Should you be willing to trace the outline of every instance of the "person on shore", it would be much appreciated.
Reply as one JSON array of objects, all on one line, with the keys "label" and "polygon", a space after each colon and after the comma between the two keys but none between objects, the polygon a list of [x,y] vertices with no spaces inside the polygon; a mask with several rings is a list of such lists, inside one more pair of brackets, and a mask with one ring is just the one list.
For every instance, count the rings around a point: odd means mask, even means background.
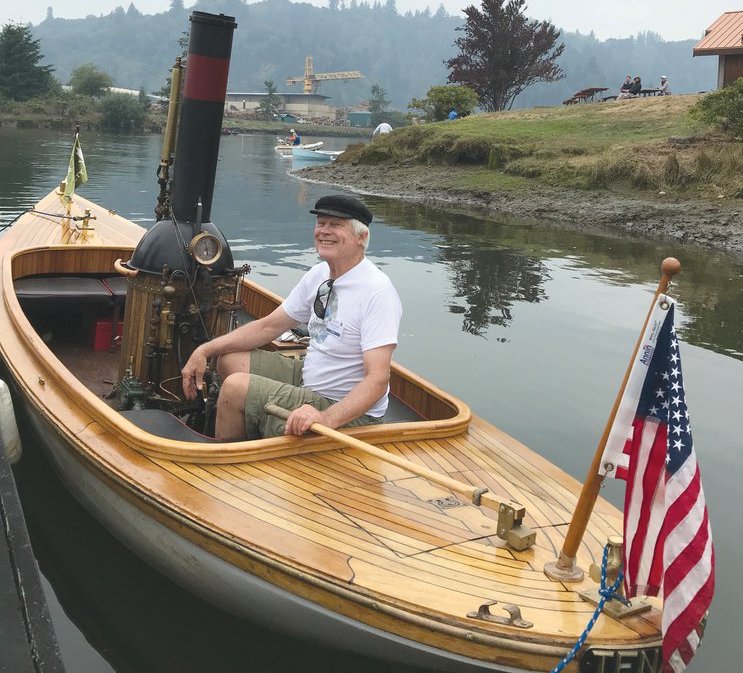
[{"label": "person on shore", "polygon": [[660,83],[658,87],[658,95],[671,95],[670,87],[667,76],[662,75],[660,79]]},{"label": "person on shore", "polygon": [[448,115],[448,119],[451,120],[456,120],[459,116],[456,110],[457,109],[452,108]]},{"label": "person on shore", "polygon": [[391,125],[386,122],[382,122],[374,129],[373,133],[373,137],[390,133],[393,129]]},{"label": "person on shore", "polygon": [[631,98],[635,98],[639,96],[641,92],[642,88],[641,80],[640,76],[635,76],[632,81],[627,91],[619,94],[617,100],[627,99]]},{"label": "person on shore", "polygon": [[[348,196],[332,195],[319,198],[311,212],[316,215],[314,234],[315,246],[322,261],[307,272],[280,306],[269,315],[196,347],[182,371],[182,386],[187,399],[194,399],[202,386],[208,359],[218,356],[217,370],[222,384],[217,404],[216,438],[227,441],[284,435],[302,435],[315,421],[332,428],[381,423],[387,407],[392,353],[396,346],[402,310],[398,295],[390,279],[365,256],[372,214],[360,200]],[[302,359],[289,358],[259,348],[301,323],[307,323],[310,338],[306,357]],[[287,421],[265,414],[264,407],[268,402],[292,411]]]},{"label": "person on shore", "polygon": [[285,139],[286,144],[290,145],[297,146],[301,144],[301,138],[294,129],[290,129],[289,136]]},{"label": "person on shore", "polygon": [[620,94],[629,92],[632,83],[632,79],[631,75],[627,75],[623,83],[621,84],[619,92]]}]

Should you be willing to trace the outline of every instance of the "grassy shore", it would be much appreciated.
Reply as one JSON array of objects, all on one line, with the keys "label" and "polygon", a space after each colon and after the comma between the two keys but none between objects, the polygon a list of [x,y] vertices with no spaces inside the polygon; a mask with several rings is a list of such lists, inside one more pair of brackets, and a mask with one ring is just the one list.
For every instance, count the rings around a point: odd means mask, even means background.
[{"label": "grassy shore", "polygon": [[470,168],[465,172],[458,172],[461,188],[473,190],[531,190],[537,184],[586,190],[607,189],[625,193],[662,191],[691,198],[733,198],[743,196],[743,145],[721,135],[688,114],[699,96],[687,95],[533,109],[475,115],[459,120],[399,129],[389,136],[377,137],[369,146],[352,148],[341,160],[366,165],[391,164],[409,162],[434,166],[446,165]]}]

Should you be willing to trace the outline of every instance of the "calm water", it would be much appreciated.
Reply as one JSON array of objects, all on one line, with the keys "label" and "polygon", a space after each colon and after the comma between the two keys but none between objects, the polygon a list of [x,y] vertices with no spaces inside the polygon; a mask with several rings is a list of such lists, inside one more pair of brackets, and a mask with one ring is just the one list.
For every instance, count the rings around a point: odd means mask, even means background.
[{"label": "calm water", "polygon": [[[508,221],[492,221],[372,197],[366,198],[375,213],[369,256],[387,272],[397,287],[405,308],[396,360],[469,402],[474,410],[582,480],[593,454],[659,276],[659,261],[672,254],[685,266],[675,285],[688,404],[715,537],[717,560],[717,591],[704,643],[690,671],[739,671],[743,645],[727,626],[739,617],[743,594],[738,574],[743,525],[736,498],[743,472],[740,425],[743,385],[743,264],[719,253],[616,236],[587,235]],[[243,624],[180,591],[121,547],[66,495],[34,445],[27,442],[25,455],[17,471],[39,563],[45,577],[53,616],[68,670],[75,673],[169,671],[189,672],[378,670],[380,665],[267,633],[258,626]],[[309,207],[329,189],[288,176],[291,160],[273,153],[273,136],[224,137],[211,216],[229,239],[236,262],[251,264],[253,279],[284,295],[315,260]],[[88,133],[81,138],[91,179],[79,193],[147,227],[152,224],[157,185],[155,177],[161,137],[112,137]],[[8,222],[54,187],[65,176],[71,138],[50,133],[0,129],[0,222]],[[604,495],[620,506],[623,491],[611,483]],[[343,149],[344,140],[328,139],[326,149]]]}]

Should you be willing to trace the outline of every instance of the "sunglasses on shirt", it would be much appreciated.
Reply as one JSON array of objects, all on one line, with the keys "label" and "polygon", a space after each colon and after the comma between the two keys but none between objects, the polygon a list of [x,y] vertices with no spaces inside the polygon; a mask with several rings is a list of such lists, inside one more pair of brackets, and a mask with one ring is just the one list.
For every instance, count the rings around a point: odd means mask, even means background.
[{"label": "sunglasses on shirt", "polygon": [[313,309],[315,314],[319,319],[324,320],[326,313],[328,304],[334,281],[334,279],[328,279],[321,284],[318,288],[315,300],[314,299]]}]

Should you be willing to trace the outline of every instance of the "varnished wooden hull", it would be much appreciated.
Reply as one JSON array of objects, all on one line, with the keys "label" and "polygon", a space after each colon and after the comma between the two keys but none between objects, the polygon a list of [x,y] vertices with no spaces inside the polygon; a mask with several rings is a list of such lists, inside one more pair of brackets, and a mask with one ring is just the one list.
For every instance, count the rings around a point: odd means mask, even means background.
[{"label": "varnished wooden hull", "polygon": [[[487,422],[472,416],[466,406],[400,367],[395,368],[392,391],[435,421],[411,422],[360,429],[351,433],[420,465],[519,502],[527,508],[526,524],[537,530],[537,545],[523,552],[513,551],[495,534],[496,515],[454,499],[447,489],[354,449],[344,449],[323,438],[296,440],[284,438],[221,445],[180,442],[153,436],[127,421],[81,383],[30,326],[14,295],[15,279],[43,273],[110,273],[113,259],[126,259],[143,231],[96,205],[77,198],[73,208],[90,208],[97,216],[95,235],[77,233],[39,215],[27,214],[0,240],[2,295],[0,319],[6,327],[0,351],[11,376],[69,489],[118,537],[167,576],[229,611],[303,636],[386,659],[448,670],[550,671],[582,632],[594,609],[577,592],[595,586],[591,580],[571,585],[548,580],[541,568],[558,555],[580,484]],[[657,647],[661,614],[655,610],[620,621],[600,616],[587,645],[609,651]],[[606,502],[599,502],[577,557],[582,568],[598,561],[607,536],[621,532],[621,514]],[[483,603],[516,604],[533,627],[524,629],[466,617]],[[278,298],[250,284],[244,292],[244,307],[256,316],[271,310]],[[38,205],[41,212],[63,209],[53,193]]]}]

